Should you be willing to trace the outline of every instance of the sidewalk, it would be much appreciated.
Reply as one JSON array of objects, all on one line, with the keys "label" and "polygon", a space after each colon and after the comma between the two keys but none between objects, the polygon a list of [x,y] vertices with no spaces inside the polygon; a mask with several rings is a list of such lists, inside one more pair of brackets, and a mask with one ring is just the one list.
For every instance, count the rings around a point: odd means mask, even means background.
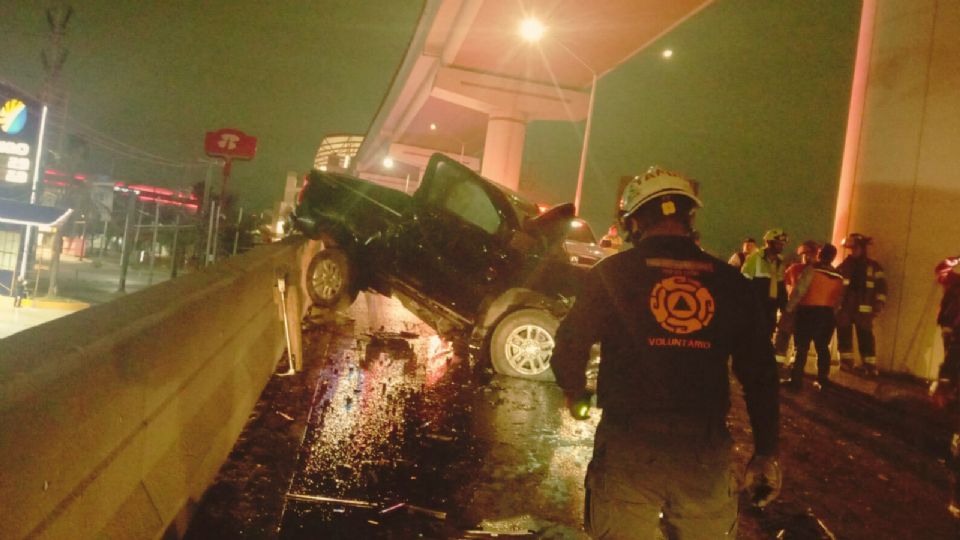
[{"label": "sidewalk", "polygon": [[80,259],[75,256],[64,253],[61,257],[58,284],[59,293],[55,296],[45,296],[49,283],[49,262],[41,262],[39,282],[34,272],[28,275],[28,296],[19,308],[13,307],[13,298],[0,296],[0,339],[13,334],[100,303],[104,303],[169,279],[170,267],[157,264],[151,274],[148,263],[131,263],[127,274],[125,292],[118,292],[120,274],[119,253],[109,253],[102,259],[98,257]]}]

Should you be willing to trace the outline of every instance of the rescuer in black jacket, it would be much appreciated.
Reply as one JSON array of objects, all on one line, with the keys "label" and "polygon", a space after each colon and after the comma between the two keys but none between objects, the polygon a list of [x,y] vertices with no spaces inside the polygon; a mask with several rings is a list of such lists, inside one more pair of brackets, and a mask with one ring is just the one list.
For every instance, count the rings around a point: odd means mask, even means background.
[{"label": "rescuer in black jacket", "polygon": [[755,456],[747,470],[747,483],[756,504],[762,507],[779,493],[780,471],[776,459],[778,436],[778,376],[773,350],[751,285],[736,269],[700,250],[691,239],[693,213],[701,204],[687,179],[667,171],[653,169],[627,186],[620,204],[624,225],[635,247],[604,259],[594,267],[570,311],[558,329],[551,364],[574,417],[585,418],[589,396],[585,391],[585,369],[593,343],[601,343],[601,360],[597,385],[597,403],[603,410],[586,479],[585,524],[593,538],[656,538],[659,529],[671,539],[736,537],[737,497],[731,467],[731,440],[725,423],[730,405],[728,359],[733,356],[733,370],[743,387],[754,435]]}]

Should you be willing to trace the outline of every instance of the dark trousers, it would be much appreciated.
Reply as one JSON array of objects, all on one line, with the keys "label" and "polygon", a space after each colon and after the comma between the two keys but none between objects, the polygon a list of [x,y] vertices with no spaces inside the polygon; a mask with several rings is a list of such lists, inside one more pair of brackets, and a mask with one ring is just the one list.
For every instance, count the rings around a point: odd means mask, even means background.
[{"label": "dark trousers", "polygon": [[774,349],[779,361],[783,361],[779,357],[785,357],[788,350],[790,341],[793,336],[795,321],[795,313],[789,313],[785,311],[781,313],[780,319],[777,325],[774,340]]},{"label": "dark trousers", "polygon": [[822,383],[828,381],[830,368],[830,356],[829,343],[836,325],[833,308],[826,306],[801,306],[797,308],[794,338],[796,353],[792,375],[793,380],[798,381],[802,379],[810,345],[813,340],[817,356],[818,380]]},{"label": "dark trousers", "polygon": [[763,318],[764,330],[767,336],[772,339],[777,323],[777,316],[778,312],[781,308],[781,303],[775,299],[764,299],[762,304],[763,308]]},{"label": "dark trousers", "polygon": [[874,316],[872,313],[850,313],[844,309],[837,317],[837,327],[838,347],[842,361],[852,365],[853,355],[853,331],[856,330],[860,355],[865,364],[876,364],[875,341],[872,324]]}]

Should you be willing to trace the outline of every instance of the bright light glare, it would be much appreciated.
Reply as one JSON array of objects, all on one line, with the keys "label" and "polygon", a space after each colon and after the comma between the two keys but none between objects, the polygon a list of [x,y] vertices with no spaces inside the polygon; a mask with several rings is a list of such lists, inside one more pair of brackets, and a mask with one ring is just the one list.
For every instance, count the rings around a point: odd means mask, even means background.
[{"label": "bright light glare", "polygon": [[383,159],[382,163],[383,167],[389,169],[393,168],[394,165],[394,161],[392,157],[388,156]]},{"label": "bright light glare", "polygon": [[429,128],[432,132],[433,131],[437,130],[437,124],[435,123],[430,123]]},{"label": "bright light glare", "polygon": [[673,53],[672,49],[664,49],[661,54],[663,58],[668,59],[672,57]]},{"label": "bright light glare", "polygon": [[538,20],[534,18],[528,18],[523,20],[520,26],[520,33],[524,40],[531,42],[537,42],[542,38],[546,31],[546,27]]},{"label": "bright light glare", "polygon": [[573,228],[581,228],[583,227],[583,223],[579,221],[572,221],[569,225]]}]

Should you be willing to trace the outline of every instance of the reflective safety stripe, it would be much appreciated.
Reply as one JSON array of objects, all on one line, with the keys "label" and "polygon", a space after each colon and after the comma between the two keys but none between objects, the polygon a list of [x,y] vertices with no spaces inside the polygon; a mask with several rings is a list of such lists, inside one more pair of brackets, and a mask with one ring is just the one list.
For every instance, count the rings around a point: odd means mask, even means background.
[{"label": "reflective safety stripe", "polygon": [[874,288],[875,284],[873,281],[866,281],[865,284],[866,288]]},{"label": "reflective safety stripe", "polygon": [[869,277],[873,277],[874,272],[873,268],[868,266],[867,269],[867,276]]},{"label": "reflective safety stripe", "polygon": [[876,357],[872,356],[868,356],[863,358],[863,360],[864,364],[873,365],[875,366],[877,364],[877,360]]},{"label": "reflective safety stripe", "polygon": [[868,305],[860,305],[859,308],[859,312],[864,313],[871,313],[873,310],[872,306]]},{"label": "reflective safety stripe", "polygon": [[879,301],[885,302],[886,300],[886,295],[884,294],[878,294],[880,293],[876,294],[876,299]]},{"label": "reflective safety stripe", "polygon": [[843,285],[846,286],[848,286],[850,284],[850,280],[848,279],[844,279],[843,281]]},{"label": "reflective safety stripe", "polygon": [[884,276],[884,272],[879,270],[875,273],[875,277],[878,279],[882,279],[886,276]]},{"label": "reflective safety stripe", "polygon": [[855,357],[854,353],[850,352],[841,352],[840,355],[840,359],[843,360],[853,360]]}]

